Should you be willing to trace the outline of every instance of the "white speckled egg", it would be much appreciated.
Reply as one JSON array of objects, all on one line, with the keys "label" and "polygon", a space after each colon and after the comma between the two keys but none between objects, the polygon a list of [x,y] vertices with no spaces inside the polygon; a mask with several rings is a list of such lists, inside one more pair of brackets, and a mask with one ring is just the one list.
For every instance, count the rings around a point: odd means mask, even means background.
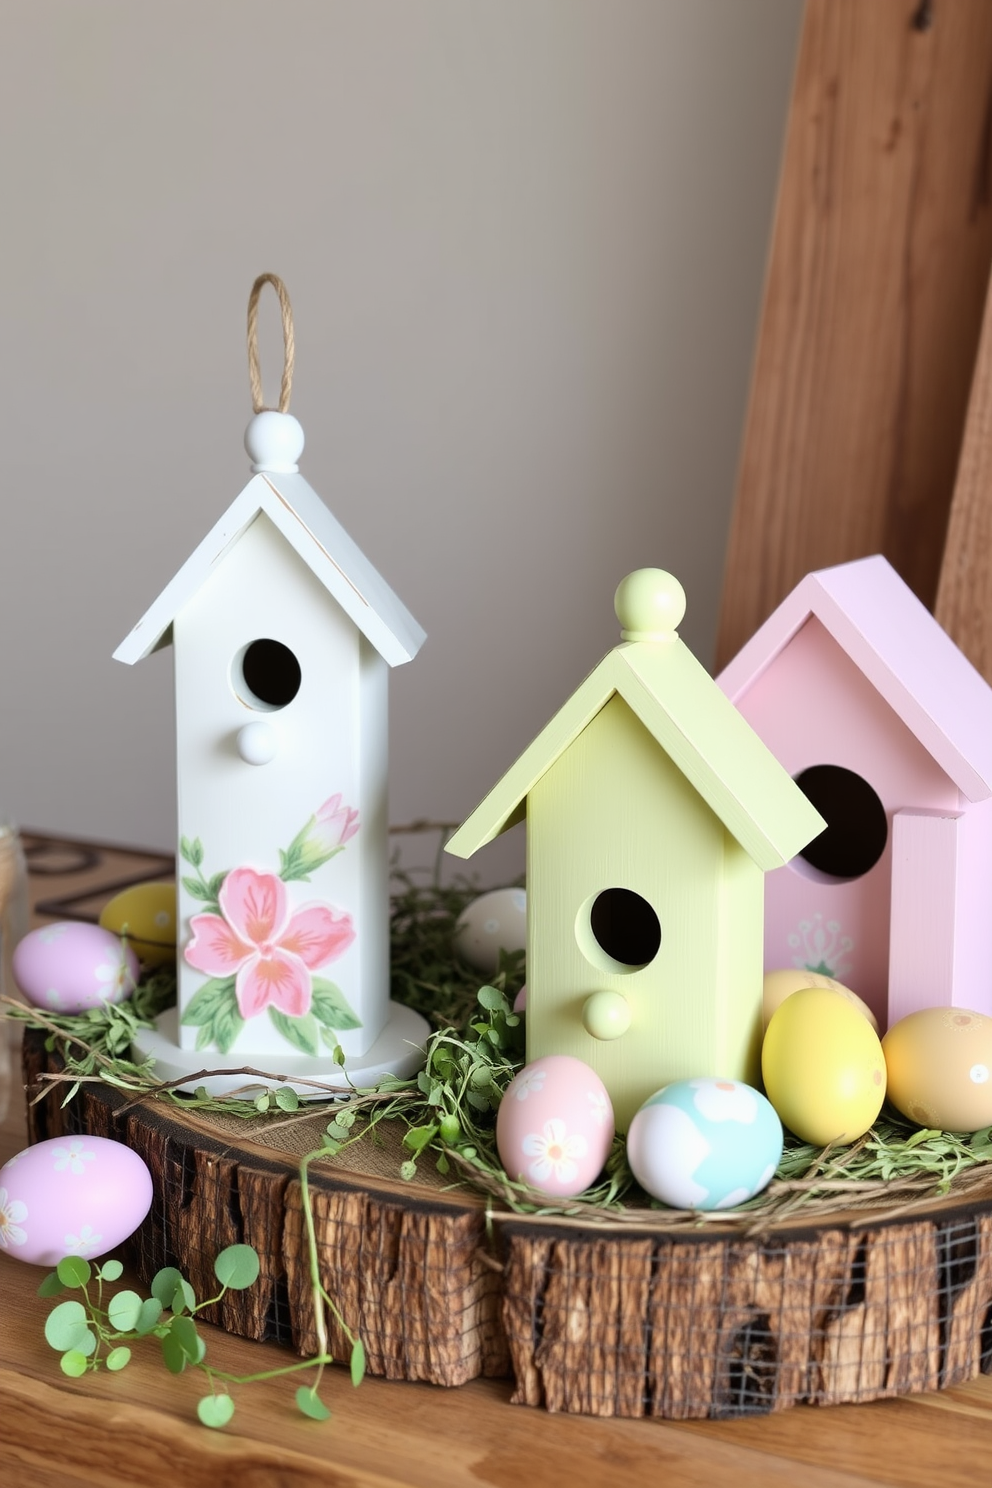
[{"label": "white speckled egg", "polygon": [[757,1194],[771,1181],[783,1151],[783,1129],[775,1110],[763,1095],[741,1082],[707,1077],[673,1083],[651,1096],[635,1114],[627,1135],[627,1156],[633,1174],[648,1194],[678,1209],[714,1210],[732,1208]]},{"label": "white speckled egg", "polygon": [[0,1250],[31,1264],[54,1266],[64,1255],[100,1256],[115,1248],[138,1228],[152,1206],[152,1178],[143,1160],[124,1144],[92,1135],[48,1139],[24,1150],[0,1167]]},{"label": "white speckled egg", "polygon": [[466,907],[456,923],[454,941],[456,951],[472,968],[485,974],[491,974],[497,970],[500,949],[510,952],[526,949],[526,891],[521,888],[504,888],[486,892]]},{"label": "white speckled egg", "polygon": [[81,922],[64,922],[48,925],[30,932],[17,944],[12,961],[14,980],[27,999],[36,1006],[63,1013],[76,1013],[124,1000],[133,992],[139,977],[138,959],[130,948],[125,948],[117,936],[100,926]]},{"label": "white speckled egg", "polygon": [[23,993],[34,1005],[62,1012],[75,1013],[123,1000],[133,992],[139,976],[137,955],[113,933],[97,925],[81,922],[60,922],[32,931],[19,942],[13,957],[14,979]]},{"label": "white speckled egg", "polygon": [[553,1197],[574,1197],[592,1185],[598,1177],[609,1153],[615,1131],[613,1110],[607,1090],[596,1072],[582,1061],[567,1055],[547,1055],[526,1065],[509,1084],[498,1109],[496,1133],[498,1150],[507,1175]]}]

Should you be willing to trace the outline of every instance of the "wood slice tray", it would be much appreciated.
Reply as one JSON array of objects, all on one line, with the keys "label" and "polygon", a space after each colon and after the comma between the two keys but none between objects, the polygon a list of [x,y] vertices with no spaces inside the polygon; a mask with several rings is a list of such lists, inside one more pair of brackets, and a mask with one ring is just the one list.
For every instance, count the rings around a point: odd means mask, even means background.
[{"label": "wood slice tray", "polygon": [[[651,1221],[628,1230],[491,1212],[484,1197],[397,1178],[398,1157],[363,1141],[345,1152],[366,1171],[331,1162],[312,1165],[310,1191],[324,1284],[363,1339],[371,1373],[456,1387],[479,1375],[515,1377],[515,1402],[601,1416],[730,1417],[778,1411],[797,1403],[832,1404],[938,1389],[992,1370],[992,1180],[963,1200],[943,1199],[921,1213],[887,1219],[884,1208],[836,1216],[819,1225],[780,1226],[755,1236],[712,1224],[675,1232]],[[87,1084],[64,1111],[56,1093],[29,1107],[30,1139],[85,1133],[122,1140],[148,1162],[156,1186],[152,1212],[129,1244],[130,1258],[146,1285],[160,1266],[179,1266],[199,1295],[210,1295],[213,1256],[229,1243],[248,1242],[260,1253],[261,1275],[254,1288],[228,1295],[206,1317],[233,1333],[256,1340],[277,1339],[304,1353],[316,1352],[298,1169],[299,1155],[318,1144],[326,1113],[294,1131],[296,1147],[276,1147],[262,1128],[245,1135],[245,1122],[188,1113],[159,1101],[132,1107],[111,1087]],[[23,1067],[29,1091],[43,1071],[56,1067],[40,1033],[27,1031]],[[348,1358],[345,1339],[331,1336],[334,1355]]]}]

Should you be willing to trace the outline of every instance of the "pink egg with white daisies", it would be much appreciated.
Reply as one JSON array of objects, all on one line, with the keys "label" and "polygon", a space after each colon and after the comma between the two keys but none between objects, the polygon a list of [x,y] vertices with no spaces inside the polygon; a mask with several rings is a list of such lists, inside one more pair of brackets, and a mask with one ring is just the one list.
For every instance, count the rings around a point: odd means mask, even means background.
[{"label": "pink egg with white daisies", "polygon": [[139,963],[134,951],[112,932],[95,924],[71,921],[50,924],[29,932],[16,946],[12,962],[14,981],[30,1003],[53,1012],[75,1014],[123,1001],[133,993],[139,977]]},{"label": "pink egg with white daisies", "polygon": [[151,1208],[153,1192],[151,1175],[144,1161],[124,1144],[97,1136],[80,1135],[47,1139],[19,1153],[0,1168],[0,1251],[31,1264],[54,1266],[66,1255],[77,1255],[90,1259],[114,1250],[138,1228]]},{"label": "pink egg with white daisies", "polygon": [[496,1137],[499,1154],[507,1176],[553,1198],[575,1197],[596,1182],[609,1154],[615,1131],[613,1107],[602,1080],[591,1067],[573,1056],[549,1055],[530,1062],[514,1077],[504,1093],[497,1115]]}]

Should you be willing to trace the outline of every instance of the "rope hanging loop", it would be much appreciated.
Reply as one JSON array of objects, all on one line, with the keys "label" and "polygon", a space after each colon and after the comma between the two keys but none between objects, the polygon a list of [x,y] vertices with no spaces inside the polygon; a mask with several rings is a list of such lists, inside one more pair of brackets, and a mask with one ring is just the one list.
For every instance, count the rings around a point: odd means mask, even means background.
[{"label": "rope hanging loop", "polygon": [[280,302],[284,348],[284,363],[278,409],[281,414],[288,413],[291,396],[295,355],[295,343],[292,310],[286,286],[280,277],[272,273],[263,273],[257,277],[250,292],[247,316],[247,341],[250,385],[254,414],[264,411],[258,343],[258,305],[262,287],[269,283],[275,290]]}]

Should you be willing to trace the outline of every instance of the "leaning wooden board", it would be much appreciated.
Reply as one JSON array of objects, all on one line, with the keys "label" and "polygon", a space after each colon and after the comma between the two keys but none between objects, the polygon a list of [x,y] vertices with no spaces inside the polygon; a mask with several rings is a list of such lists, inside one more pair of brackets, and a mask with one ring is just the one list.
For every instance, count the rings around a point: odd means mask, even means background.
[{"label": "leaning wooden board", "polygon": [[[650,1224],[632,1231],[488,1212],[485,1201],[465,1190],[446,1191],[379,1173],[320,1164],[312,1168],[312,1201],[323,1282],[365,1342],[370,1372],[388,1378],[457,1386],[479,1376],[514,1376],[515,1401],[558,1411],[625,1417],[724,1418],[777,1411],[800,1402],[831,1405],[941,1388],[992,1370],[992,1176],[978,1196],[910,1216],[887,1218],[884,1209],[750,1235],[710,1224],[678,1234]],[[131,1258],[145,1283],[163,1265],[178,1265],[201,1295],[211,1285],[213,1256],[228,1243],[246,1242],[258,1249],[263,1267],[258,1285],[223,1300],[211,1320],[244,1337],[290,1343],[302,1354],[316,1350],[297,1163],[292,1155],[210,1119],[155,1102],[122,1109],[124,1097],[104,1086],[87,1086],[64,1111],[56,1094],[31,1107],[32,1139],[81,1131],[123,1140],[149,1163],[156,1187],[152,1213],[131,1244]],[[28,1086],[49,1063],[42,1035],[29,1033],[23,1053]],[[333,1352],[346,1357],[345,1339],[335,1337]]]},{"label": "leaning wooden board", "polygon": [[716,664],[722,668],[807,571],[882,551],[927,606],[934,601],[982,322],[992,251],[992,11],[986,0],[809,0],[805,14],[787,133],[727,560]]}]

